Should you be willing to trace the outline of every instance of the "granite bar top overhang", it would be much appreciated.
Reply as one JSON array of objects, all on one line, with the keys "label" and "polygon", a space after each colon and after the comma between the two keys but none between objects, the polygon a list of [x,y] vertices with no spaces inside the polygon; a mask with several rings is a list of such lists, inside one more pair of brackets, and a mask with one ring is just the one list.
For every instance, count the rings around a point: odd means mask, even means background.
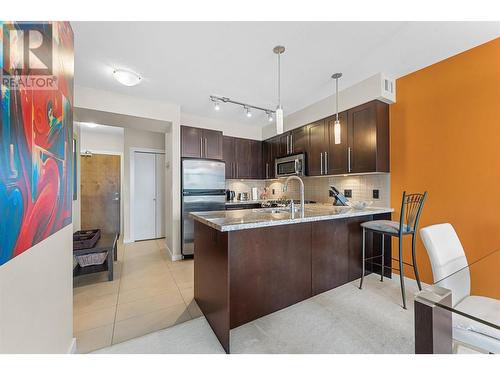
[{"label": "granite bar top overhang", "polygon": [[309,204],[305,206],[304,218],[299,211],[292,215],[289,210],[272,208],[249,209],[226,211],[194,212],[190,214],[193,219],[222,232],[275,226],[309,222],[347,218],[389,213],[395,210],[391,208],[381,207],[368,207],[364,209],[355,209],[350,207],[321,204]]}]

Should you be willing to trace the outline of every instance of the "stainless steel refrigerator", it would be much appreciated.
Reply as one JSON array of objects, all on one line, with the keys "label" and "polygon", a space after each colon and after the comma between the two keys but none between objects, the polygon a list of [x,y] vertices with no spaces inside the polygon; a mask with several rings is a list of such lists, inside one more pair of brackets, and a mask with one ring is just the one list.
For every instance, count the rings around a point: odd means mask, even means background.
[{"label": "stainless steel refrigerator", "polygon": [[212,211],[225,210],[225,163],[211,160],[193,159],[183,159],[182,162],[182,229],[182,252],[183,256],[190,256],[194,255],[194,226],[193,219],[189,217],[189,212]]}]

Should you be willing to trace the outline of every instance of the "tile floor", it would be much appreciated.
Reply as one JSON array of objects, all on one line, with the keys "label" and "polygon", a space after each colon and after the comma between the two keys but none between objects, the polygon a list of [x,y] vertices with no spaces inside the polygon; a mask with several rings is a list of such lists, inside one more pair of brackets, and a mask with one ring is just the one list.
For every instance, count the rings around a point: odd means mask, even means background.
[{"label": "tile floor", "polygon": [[118,260],[115,264],[115,279],[111,282],[107,281],[107,273],[101,273],[82,276],[74,279],[74,334],[77,340],[78,353],[85,353],[115,344],[193,319],[202,315],[193,298],[193,260],[170,262],[163,240],[152,240],[118,245]]}]

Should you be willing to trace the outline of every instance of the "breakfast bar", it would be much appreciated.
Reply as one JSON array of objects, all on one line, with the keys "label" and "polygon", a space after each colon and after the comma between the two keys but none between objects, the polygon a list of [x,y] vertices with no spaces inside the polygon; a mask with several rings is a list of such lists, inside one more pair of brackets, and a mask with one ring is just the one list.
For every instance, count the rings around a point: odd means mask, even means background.
[{"label": "breakfast bar", "polygon": [[[393,209],[371,207],[358,210],[353,208],[319,204],[305,205],[304,210],[296,210],[269,208],[191,213],[195,223],[194,232],[195,257],[194,262],[194,298],[226,352],[230,353],[230,330],[258,318],[359,278],[362,272],[362,231],[360,224],[365,221],[390,219]],[[380,255],[381,238],[370,234],[366,239],[366,257]],[[386,237],[384,259],[386,265],[391,263],[391,241]],[[380,272],[380,267],[367,264],[366,273]],[[392,276],[388,268],[384,273],[387,278]]]}]

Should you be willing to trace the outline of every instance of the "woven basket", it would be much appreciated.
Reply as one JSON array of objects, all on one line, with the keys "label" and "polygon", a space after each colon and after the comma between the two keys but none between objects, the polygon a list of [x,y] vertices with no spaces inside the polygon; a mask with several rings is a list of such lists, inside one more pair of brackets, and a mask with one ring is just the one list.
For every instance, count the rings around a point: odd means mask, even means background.
[{"label": "woven basket", "polygon": [[87,254],[83,255],[75,256],[76,260],[80,266],[81,267],[85,267],[95,265],[100,265],[104,263],[106,259],[107,255],[107,252],[103,252],[99,253]]}]

